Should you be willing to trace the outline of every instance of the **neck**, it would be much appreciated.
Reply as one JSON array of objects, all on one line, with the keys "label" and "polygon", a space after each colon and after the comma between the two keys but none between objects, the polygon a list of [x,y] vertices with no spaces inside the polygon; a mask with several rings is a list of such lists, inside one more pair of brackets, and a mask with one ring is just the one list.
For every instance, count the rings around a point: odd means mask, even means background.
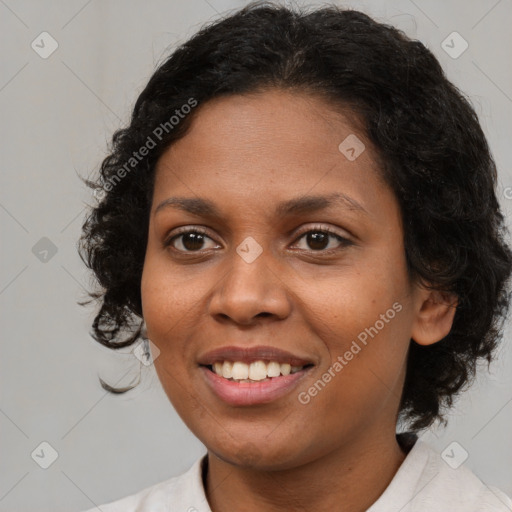
[{"label": "neck", "polygon": [[266,471],[232,465],[208,450],[208,465],[205,489],[212,512],[230,512],[234,510],[242,512],[281,512],[285,510],[306,508],[310,511],[341,510],[345,512],[364,512],[379,498],[390,483],[406,456],[393,433],[385,437],[353,440],[322,457],[286,470],[274,471]]}]

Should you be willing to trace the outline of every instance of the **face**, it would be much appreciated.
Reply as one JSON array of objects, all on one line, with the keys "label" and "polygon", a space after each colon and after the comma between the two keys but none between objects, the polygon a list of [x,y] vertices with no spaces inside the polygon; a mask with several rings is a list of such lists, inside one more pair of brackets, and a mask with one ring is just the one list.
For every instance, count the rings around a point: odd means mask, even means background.
[{"label": "face", "polygon": [[[417,307],[417,293],[407,278],[402,226],[398,204],[391,190],[380,180],[371,144],[347,117],[335,112],[327,102],[309,95],[275,90],[251,95],[216,99],[199,106],[189,132],[162,155],[157,165],[147,247],[141,286],[143,312],[150,340],[161,350],[154,364],[166,394],[185,423],[209,450],[230,463],[261,468],[290,468],[338,450],[357,440],[374,438],[387,427],[394,431],[409,341]],[[210,370],[200,365],[210,351],[229,346],[243,349],[264,346],[283,350],[311,365],[287,378],[275,394],[250,391],[249,386],[269,387],[268,381],[257,383],[219,383]],[[200,200],[209,201],[214,209],[201,208]],[[176,202],[169,198],[193,199],[196,203]],[[328,197],[328,201],[305,201],[311,197]],[[239,360],[242,356],[234,355],[223,359]]]}]

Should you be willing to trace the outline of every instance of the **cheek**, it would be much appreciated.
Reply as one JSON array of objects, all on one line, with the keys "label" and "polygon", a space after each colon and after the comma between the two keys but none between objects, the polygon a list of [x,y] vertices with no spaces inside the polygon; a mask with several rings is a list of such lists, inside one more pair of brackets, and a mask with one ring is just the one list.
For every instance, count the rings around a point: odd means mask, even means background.
[{"label": "cheek", "polygon": [[183,293],[182,286],[175,286],[171,275],[166,267],[161,263],[159,258],[148,252],[144,263],[141,284],[141,295],[143,315],[147,326],[148,336],[161,352],[155,362],[155,367],[163,384],[181,371],[182,364],[174,364],[183,353],[184,342],[180,342],[179,330],[183,327],[187,312],[190,308],[187,299],[188,295]]},{"label": "cheek", "polygon": [[197,369],[195,364],[197,340],[202,335],[198,330],[199,320],[204,318],[205,298],[209,293],[215,281],[211,279],[211,273],[198,269],[196,275],[189,268],[186,272],[171,263],[168,258],[156,251],[148,250],[144,265],[141,283],[142,308],[148,331],[148,336],[161,352],[155,362],[155,368],[168,395],[174,403],[184,391],[184,383],[190,380]]},{"label": "cheek", "polygon": [[188,271],[184,271],[171,263],[164,253],[160,254],[154,250],[148,249],[144,265],[141,284],[141,293],[143,314],[148,326],[148,333],[165,345],[180,338],[179,334],[197,315],[197,310],[200,306],[201,300],[210,285],[206,279],[207,273],[202,274],[205,279],[198,279]]},{"label": "cheek", "polygon": [[188,352],[187,332],[191,332],[193,316],[197,314],[195,310],[197,302],[193,293],[194,287],[187,287],[187,283],[180,279],[180,273],[169,271],[169,265],[162,262],[160,257],[156,257],[148,253],[145,260],[141,283],[142,308],[148,331],[148,336],[158,348],[160,352],[154,363],[156,373],[166,394],[173,406],[186,423],[191,413],[189,409],[194,406],[196,398],[189,393],[187,383],[189,379],[188,374],[191,370],[192,362],[191,356]]},{"label": "cheek", "polygon": [[[344,310],[331,325],[333,333],[343,333],[323,339],[330,355],[312,380],[298,390],[300,394],[297,398],[304,408],[311,430],[319,429],[325,432],[338,432],[342,430],[348,433],[359,426],[371,424],[374,420],[392,417],[398,405],[402,387],[408,343],[403,314],[406,308],[400,309],[401,304],[395,303],[395,308],[374,308]],[[383,310],[384,320],[379,316]]]},{"label": "cheek", "polygon": [[[398,316],[392,306],[396,302],[403,303],[405,291],[400,268],[383,261],[368,258],[367,261],[360,261],[355,265],[316,275],[300,293],[303,308],[300,312],[315,329],[319,337],[330,341],[329,346],[334,350],[343,351],[347,343],[378,321],[378,331],[389,331],[388,325]],[[381,321],[381,315],[385,315],[389,309],[387,316]],[[386,319],[390,322],[383,323]]]},{"label": "cheek", "polygon": [[308,323],[313,326],[317,337],[323,340],[326,356],[316,378],[321,380],[315,388],[303,389],[308,395],[315,394],[311,399],[319,409],[335,407],[350,412],[356,417],[369,413],[373,414],[401,392],[402,378],[409,342],[411,319],[407,307],[407,282],[399,264],[388,258],[374,258],[366,264],[361,263],[356,269],[348,270],[336,278],[316,281],[308,293]]}]

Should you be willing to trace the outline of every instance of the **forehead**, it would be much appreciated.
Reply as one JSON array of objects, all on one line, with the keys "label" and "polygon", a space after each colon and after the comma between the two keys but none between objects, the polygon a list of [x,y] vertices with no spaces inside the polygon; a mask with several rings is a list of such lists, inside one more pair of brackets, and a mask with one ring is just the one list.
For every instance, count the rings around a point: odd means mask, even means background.
[{"label": "forehead", "polygon": [[[385,199],[385,186],[379,174],[373,149],[353,116],[342,114],[327,101],[307,94],[276,90],[272,90],[248,95],[237,95],[217,98],[198,107],[187,134],[168,148],[157,163],[153,207],[154,209],[170,195],[205,197],[227,204],[237,197],[238,206],[268,209],[270,204],[281,203],[283,199],[307,195],[346,194],[370,210]],[[353,153],[346,153],[347,145],[355,148],[356,159],[352,159]]]},{"label": "forehead", "polygon": [[322,151],[339,156],[339,144],[349,135],[355,135],[362,139],[364,130],[358,116],[347,107],[340,110],[340,105],[319,96],[304,92],[272,89],[248,94],[218,97],[204,103],[194,110],[192,123],[188,135],[171,146],[170,151],[177,150],[185,143],[194,143],[197,150],[206,149],[212,158],[218,150],[223,152],[230,148],[230,154],[236,157],[245,152],[260,150],[260,160],[265,157],[264,149],[279,149],[284,156],[292,151],[299,155],[309,153],[318,156]]}]

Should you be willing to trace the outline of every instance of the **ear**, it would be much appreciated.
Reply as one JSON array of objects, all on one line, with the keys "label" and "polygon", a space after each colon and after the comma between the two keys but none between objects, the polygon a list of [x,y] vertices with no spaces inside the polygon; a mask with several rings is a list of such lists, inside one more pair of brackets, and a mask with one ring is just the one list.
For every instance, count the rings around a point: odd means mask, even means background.
[{"label": "ear", "polygon": [[451,330],[458,300],[455,294],[445,292],[423,289],[420,294],[419,305],[412,327],[411,338],[417,343],[424,346],[433,344],[444,338]]}]

